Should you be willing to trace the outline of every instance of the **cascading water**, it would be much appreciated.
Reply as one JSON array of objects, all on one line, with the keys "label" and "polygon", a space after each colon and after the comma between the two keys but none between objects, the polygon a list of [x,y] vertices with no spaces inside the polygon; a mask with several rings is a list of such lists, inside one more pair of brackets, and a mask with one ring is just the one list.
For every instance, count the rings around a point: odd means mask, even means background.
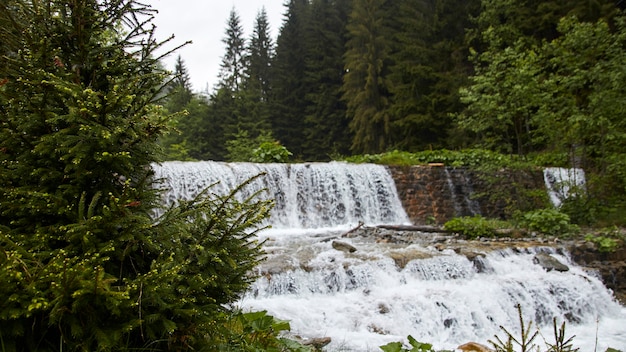
[{"label": "cascading water", "polygon": [[[360,222],[368,224],[399,224],[408,222],[397,196],[393,180],[383,166],[336,163],[292,164],[294,165],[202,162],[169,162],[155,167],[156,175],[165,179],[166,203],[170,204],[178,199],[191,197],[207,186],[219,181],[214,190],[225,193],[259,172],[268,174],[253,183],[251,191],[267,187],[269,196],[277,200],[271,220],[273,229],[259,233],[266,246],[267,258],[258,268],[259,278],[238,304],[244,309],[264,310],[278,318],[289,320],[294,334],[306,337],[331,337],[332,341],[325,351],[380,351],[378,346],[394,341],[403,341],[408,334],[423,342],[433,343],[437,349],[452,349],[465,342],[476,341],[485,344],[497,334],[502,337],[500,325],[515,333],[518,325],[516,305],[520,304],[526,321],[539,325],[546,340],[552,342],[552,318],[567,322],[567,336],[576,335],[573,343],[583,351],[604,351],[608,347],[626,349],[626,309],[618,304],[599,279],[570,261],[568,256],[551,248],[527,248],[490,251],[475,250],[480,254],[472,259],[448,249],[442,251],[432,246],[432,234],[400,233],[399,238],[417,236],[423,240],[389,243],[373,236],[340,237],[345,231]],[[535,252],[548,252],[571,268],[566,272],[548,271],[533,262]],[[333,248],[333,241],[347,242],[356,248],[356,252],[348,253]]]},{"label": "cascading water", "polygon": [[164,181],[163,185],[165,189],[164,202],[167,207],[180,199],[190,199],[207,187],[213,185],[212,191],[217,194],[226,194],[248,179],[261,173],[266,173],[264,177],[258,178],[242,191],[240,195],[242,199],[262,189],[268,189],[263,195],[276,201],[269,221],[274,229],[299,229],[328,228],[354,225],[360,222],[371,224],[408,223],[408,218],[397,195],[394,183],[389,173],[383,166],[368,164],[351,164],[335,162],[327,163],[281,164],[229,163],[206,161],[200,162],[167,162],[160,165],[154,165],[155,177]]},{"label": "cascading water", "polygon": [[585,174],[583,169],[577,168],[562,168],[552,167],[544,169],[544,178],[546,187],[553,205],[558,208],[564,200],[578,192],[584,191],[585,179]]},{"label": "cascading water", "polygon": [[453,168],[444,167],[444,171],[448,187],[455,212],[455,216],[470,216],[481,215],[480,206],[476,200],[471,198],[474,194],[471,180],[469,180],[466,170]]},{"label": "cascading water", "polygon": [[[404,341],[409,334],[419,341],[433,343],[437,349],[452,349],[471,340],[485,344],[496,335],[505,338],[498,326],[503,326],[515,333],[519,323],[516,306],[520,304],[526,322],[533,321],[541,330],[547,341],[553,343],[552,318],[556,317],[559,323],[566,321],[568,336],[576,335],[575,344],[583,351],[594,351],[595,334],[598,330],[598,351],[605,351],[607,347],[622,348],[626,345],[626,310],[618,304],[599,280],[550,248],[493,251],[471,261],[467,257],[450,250],[441,252],[429,246],[413,245],[402,247],[386,246],[362,238],[351,242],[358,250],[352,254],[333,250],[330,243],[321,241],[313,236],[296,240],[270,236],[270,259],[259,268],[263,274],[246,297],[241,302],[241,306],[254,310],[266,310],[275,316],[290,320],[294,334],[305,336],[329,336],[333,340],[327,351],[379,351],[378,346],[395,341]],[[533,261],[535,253],[544,250],[571,267],[567,272],[547,271]],[[400,268],[392,258],[403,252],[418,257]]]}]

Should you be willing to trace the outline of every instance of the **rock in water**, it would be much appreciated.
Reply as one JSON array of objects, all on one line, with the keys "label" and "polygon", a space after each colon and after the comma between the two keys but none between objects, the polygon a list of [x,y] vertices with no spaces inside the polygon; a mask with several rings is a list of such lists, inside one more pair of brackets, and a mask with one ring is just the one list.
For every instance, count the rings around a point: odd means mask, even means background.
[{"label": "rock in water", "polygon": [[464,344],[457,347],[457,349],[466,352],[492,352],[493,350],[481,344],[473,342],[469,342]]},{"label": "rock in water", "polygon": [[320,350],[331,342],[331,338],[329,337],[323,337],[321,338],[313,338],[302,342],[303,345],[308,346],[313,346],[316,350]]},{"label": "rock in water", "polygon": [[533,261],[536,264],[538,264],[548,271],[555,270],[561,272],[568,271],[569,267],[558,260],[549,254],[545,253],[539,253],[534,256]]},{"label": "rock in water", "polygon": [[342,251],[348,253],[352,253],[356,251],[357,249],[353,246],[347,243],[339,241],[333,241],[332,243],[332,247],[337,250]]}]

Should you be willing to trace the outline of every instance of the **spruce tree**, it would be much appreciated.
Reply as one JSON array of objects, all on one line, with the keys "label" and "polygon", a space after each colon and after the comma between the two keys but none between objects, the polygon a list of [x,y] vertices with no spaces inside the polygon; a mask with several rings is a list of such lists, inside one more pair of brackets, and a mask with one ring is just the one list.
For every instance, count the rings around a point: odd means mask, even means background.
[{"label": "spruce tree", "polygon": [[343,89],[343,97],[346,101],[350,127],[354,134],[351,150],[356,153],[378,153],[386,151],[389,146],[390,136],[390,120],[391,116],[389,110],[390,84],[388,73],[391,48],[390,43],[390,32],[384,21],[386,13],[384,6],[388,5],[386,0],[364,0],[354,2],[348,25],[348,41],[345,56],[345,71]]},{"label": "spruce tree", "polygon": [[157,140],[167,123],[162,110],[155,102],[162,94],[164,76],[155,51],[163,45],[154,39],[150,8],[131,0],[35,1],[13,0],[0,2],[0,21],[3,35],[0,72],[0,276],[0,339],[4,351],[98,351],[150,349],[168,350],[209,349],[224,331],[219,328],[230,304],[243,293],[252,279],[247,275],[258,260],[260,246],[252,241],[257,222],[267,214],[267,201],[236,202],[234,195],[213,196],[208,189],[194,200],[179,205],[155,219],[155,209],[159,207],[157,186],[151,166],[156,160]]},{"label": "spruce tree", "polygon": [[179,55],[176,60],[173,79],[169,83],[170,92],[169,92],[167,100],[167,107],[170,112],[175,112],[182,111],[185,105],[187,105],[191,100],[193,96],[192,87],[188,71],[184,61],[180,55]]},{"label": "spruce tree", "polygon": [[346,116],[346,109],[345,102],[341,100],[341,89],[343,82],[343,55],[346,43],[346,26],[349,13],[349,1],[314,0],[311,4],[311,10],[306,39],[307,46],[305,83],[309,88],[306,98],[306,139],[303,143],[304,155],[307,160],[327,160],[331,154],[348,154],[352,137],[348,127],[349,121]]},{"label": "spruce tree", "polygon": [[215,91],[211,97],[212,106],[211,113],[215,114],[214,119],[219,122],[225,135],[226,140],[232,139],[238,131],[239,127],[239,119],[241,112],[244,108],[242,98],[242,86],[244,78],[246,64],[245,41],[243,30],[237,11],[233,8],[230,13],[225,32],[225,36],[222,41],[225,45],[225,54],[223,55],[219,74],[218,76],[219,80]]},{"label": "spruce tree", "polygon": [[272,70],[272,91],[270,103],[272,115],[271,122],[273,135],[297,157],[301,157],[303,152],[302,143],[304,136],[305,116],[307,87],[305,82],[306,70],[306,54],[305,33],[308,14],[310,4],[308,0],[291,0],[286,4],[287,10],[277,41],[276,55],[273,61]]},{"label": "spruce tree", "polygon": [[246,63],[244,79],[241,96],[242,100],[242,108],[240,112],[238,125],[239,129],[248,133],[250,137],[255,138],[264,132],[270,132],[270,111],[268,101],[271,90],[270,82],[271,80],[271,63],[274,53],[274,45],[270,35],[270,29],[267,15],[264,8],[258,12],[255,20],[252,34],[246,48]]}]

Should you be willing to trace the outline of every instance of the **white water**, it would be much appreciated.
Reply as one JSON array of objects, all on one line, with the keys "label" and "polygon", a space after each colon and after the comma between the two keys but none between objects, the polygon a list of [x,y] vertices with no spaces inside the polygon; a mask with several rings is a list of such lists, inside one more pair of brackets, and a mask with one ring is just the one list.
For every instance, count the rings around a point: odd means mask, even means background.
[{"label": "white water", "polygon": [[336,162],[324,163],[288,164],[227,163],[208,161],[199,162],[168,162],[154,166],[156,177],[164,179],[166,191],[164,203],[167,207],[180,199],[190,199],[207,187],[214,184],[213,193],[225,194],[250,178],[261,173],[267,174],[255,180],[240,196],[245,197],[261,189],[268,189],[263,195],[274,200],[276,204],[272,212],[270,223],[274,229],[313,228],[330,228],[346,225],[355,225],[361,222],[368,224],[388,224],[409,223],[408,218],[399,200],[391,175],[383,166],[367,164],[349,164]]},{"label": "white water", "polygon": [[[290,321],[293,334],[305,337],[332,337],[332,342],[325,351],[380,351],[378,346],[394,341],[404,341],[409,334],[419,341],[433,343],[436,349],[452,349],[471,340],[484,344],[496,334],[504,338],[498,326],[503,325],[510,331],[517,331],[518,323],[516,304],[520,303],[526,321],[533,321],[540,326],[546,341],[552,342],[552,318],[567,322],[567,336],[576,335],[573,342],[582,351],[605,351],[608,346],[626,351],[626,309],[618,304],[599,279],[571,262],[568,257],[549,248],[499,251],[487,253],[476,264],[450,250],[441,252],[430,246],[427,240],[411,245],[377,243],[373,237],[339,238],[342,233],[360,221],[370,224],[385,223],[407,223],[406,216],[399,203],[392,180],[383,167],[368,165],[328,164],[270,165],[200,162],[196,163],[166,163],[157,169],[157,175],[168,179],[168,203],[180,197],[191,197],[204,187],[219,181],[224,193],[246,179],[262,171],[271,176],[256,187],[268,187],[277,198],[277,209],[272,216],[273,229],[259,234],[265,241],[267,259],[258,269],[261,276],[239,304],[243,309],[264,310],[278,318]],[[533,254],[539,250],[547,251],[571,268],[566,272],[548,272],[533,263]],[[348,242],[358,249],[349,254],[331,248],[333,239]],[[413,259],[400,268],[393,259],[403,255]],[[536,342],[545,347],[540,336]],[[598,346],[595,350],[596,330]]]},{"label": "white water", "polygon": [[[294,334],[309,337],[329,336],[333,339],[326,351],[379,351],[378,346],[394,341],[404,341],[409,334],[419,341],[433,343],[437,349],[452,349],[471,340],[485,344],[497,334],[504,338],[498,326],[502,325],[512,332],[518,327],[517,302],[521,305],[526,320],[540,325],[547,342],[553,342],[552,318],[567,322],[566,329],[568,336],[575,335],[575,345],[583,351],[594,351],[596,328],[599,334],[598,351],[605,351],[607,347],[626,348],[626,309],[615,302],[611,294],[596,277],[571,262],[567,256],[557,254],[551,248],[497,251],[486,254],[480,261],[481,271],[468,259],[451,251],[440,252],[432,247],[414,244],[407,246],[376,243],[371,239],[362,238],[338,239],[355,245],[358,251],[349,254],[332,249],[331,243],[316,233],[291,235],[284,233],[265,233],[269,258],[259,269],[263,275],[239,304],[245,309],[264,310],[279,318],[289,320]],[[547,251],[571,268],[568,272],[548,272],[532,262],[534,254],[539,250]],[[399,268],[391,257],[400,253],[408,253],[422,259],[411,260],[404,268]],[[537,341],[541,347],[545,346],[541,339]]]},{"label": "white water", "polygon": [[577,191],[584,191],[585,179],[585,174],[583,169],[577,168],[562,168],[553,167],[544,169],[544,178],[546,187],[553,205],[558,208],[564,200],[573,195]]}]

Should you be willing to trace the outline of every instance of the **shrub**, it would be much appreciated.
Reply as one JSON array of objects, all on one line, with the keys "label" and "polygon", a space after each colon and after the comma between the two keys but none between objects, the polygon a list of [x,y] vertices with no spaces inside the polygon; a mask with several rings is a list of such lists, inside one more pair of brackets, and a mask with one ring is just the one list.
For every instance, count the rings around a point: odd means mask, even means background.
[{"label": "shrub", "polygon": [[528,229],[530,231],[535,231],[545,235],[556,236],[563,236],[573,234],[580,230],[576,225],[570,224],[570,220],[569,216],[555,209],[539,209],[537,210],[530,211],[517,216],[518,226]]},{"label": "shrub", "polygon": [[481,237],[493,237],[498,236],[498,230],[509,227],[507,222],[493,219],[487,219],[481,216],[474,216],[472,217],[463,217],[453,218],[444,224],[444,229],[447,231],[453,232],[461,235],[468,239],[475,239]]},{"label": "shrub", "polygon": [[379,347],[385,352],[435,352],[432,345],[427,343],[418,342],[416,339],[409,335],[408,339],[411,349],[404,348],[402,342],[392,342],[387,344]]},{"label": "shrub", "polygon": [[258,148],[254,149],[250,161],[254,162],[263,163],[285,163],[289,161],[289,157],[293,154],[288,151],[286,147],[279,144],[281,143],[274,141],[276,142],[263,142]]},{"label": "shrub", "polygon": [[219,351],[248,351],[252,352],[263,351],[271,351],[314,352],[314,348],[309,346],[305,346],[294,340],[279,336],[285,332],[290,330],[290,326],[289,322],[278,319],[270,315],[265,311],[259,311],[257,312],[235,312],[228,320],[226,324],[226,330],[228,335],[220,341],[216,341],[213,349]]},{"label": "shrub", "polygon": [[614,252],[624,244],[625,239],[623,234],[619,230],[616,226],[612,226],[614,227],[605,228],[595,234],[589,234],[585,236],[585,240],[594,243],[599,251],[605,253],[610,253]]}]

